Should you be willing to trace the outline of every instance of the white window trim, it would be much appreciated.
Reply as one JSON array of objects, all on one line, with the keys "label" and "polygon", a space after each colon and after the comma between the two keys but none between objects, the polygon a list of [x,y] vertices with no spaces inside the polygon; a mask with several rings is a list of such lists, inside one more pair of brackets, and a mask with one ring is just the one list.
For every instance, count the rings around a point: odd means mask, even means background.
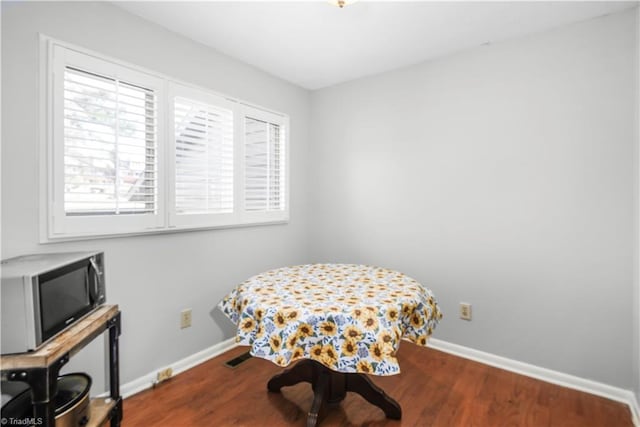
[{"label": "white window trim", "polygon": [[[49,243],[62,241],[125,237],[125,236],[176,232],[289,223],[290,167],[290,145],[289,116],[284,114],[195,85],[174,78],[94,51],[39,34],[40,51],[39,98],[39,165],[40,243]],[[61,199],[54,186],[60,178],[60,162],[56,162],[54,148],[54,136],[60,137],[59,121],[55,120],[54,92],[56,84],[53,74],[56,65],[53,53],[56,46],[88,56],[97,61],[111,63],[130,69],[132,75],[140,74],[164,81],[157,89],[158,102],[158,179],[160,183],[158,193],[158,213],[156,221],[152,224],[139,218],[100,218],[106,220],[103,225],[94,218],[72,218],[77,225],[70,227],[57,225],[54,215],[64,215],[64,203],[53,203]],[[172,135],[173,109],[170,92],[176,85],[206,93],[217,99],[234,106],[235,135],[243,138],[244,109],[249,108],[254,112],[258,110],[270,116],[272,121],[284,125],[285,175],[285,210],[276,212],[244,213],[243,175],[243,159],[244,141],[237,138],[234,144],[234,191],[235,211],[231,218],[214,222],[196,221],[190,224],[181,224],[170,219],[170,212],[174,210],[171,188],[176,183],[166,175],[175,172],[171,165],[175,159],[171,158],[174,143]],[[110,219],[120,220],[117,229],[111,229]],[[128,219],[129,224],[125,225],[122,219]]]},{"label": "white window trim", "polygon": [[[165,198],[161,191],[158,192],[157,213],[116,216],[110,215],[84,216],[66,217],[64,209],[64,151],[60,145],[56,145],[54,141],[64,141],[64,100],[62,94],[64,90],[64,73],[53,73],[52,84],[52,130],[51,153],[52,161],[49,176],[53,187],[48,201],[51,205],[52,227],[49,236],[90,235],[97,229],[109,233],[133,232],[161,227],[164,222],[163,217]],[[83,69],[98,70],[112,78],[121,79],[153,89],[158,99],[164,98],[164,81],[148,74],[139,72],[98,58],[87,56],[59,46],[52,46],[53,70],[63,70],[67,65]],[[162,164],[164,141],[164,126],[159,125],[165,121],[165,106],[158,102],[157,111],[158,128],[157,133],[157,182],[164,182],[164,169]]]}]

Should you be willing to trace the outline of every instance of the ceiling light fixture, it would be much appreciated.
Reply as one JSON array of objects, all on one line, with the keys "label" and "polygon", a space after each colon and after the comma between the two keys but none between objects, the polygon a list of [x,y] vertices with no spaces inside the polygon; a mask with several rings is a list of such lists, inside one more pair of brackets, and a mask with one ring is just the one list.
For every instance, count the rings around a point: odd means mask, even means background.
[{"label": "ceiling light fixture", "polygon": [[330,0],[329,3],[342,9],[343,8],[348,5],[353,3],[357,0]]}]

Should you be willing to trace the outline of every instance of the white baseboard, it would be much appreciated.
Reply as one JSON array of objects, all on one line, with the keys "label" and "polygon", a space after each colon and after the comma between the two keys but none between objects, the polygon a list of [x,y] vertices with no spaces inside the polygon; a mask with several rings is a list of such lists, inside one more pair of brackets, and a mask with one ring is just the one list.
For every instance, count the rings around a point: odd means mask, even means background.
[{"label": "white baseboard", "polygon": [[429,347],[481,363],[562,386],[596,395],[627,404],[629,406],[634,424],[640,427],[640,406],[635,395],[632,391],[552,370],[477,350],[433,338],[429,339]]},{"label": "white baseboard", "polygon": [[633,421],[636,427],[640,427],[640,401],[635,395],[631,397],[631,399],[630,408],[632,413]]},{"label": "white baseboard", "polygon": [[156,380],[158,371],[168,368],[173,369],[173,375],[176,375],[202,363],[233,348],[237,345],[234,337],[221,342],[169,365],[164,367],[160,367],[149,373],[125,384],[121,385],[120,391],[123,398],[126,398],[152,387]]}]

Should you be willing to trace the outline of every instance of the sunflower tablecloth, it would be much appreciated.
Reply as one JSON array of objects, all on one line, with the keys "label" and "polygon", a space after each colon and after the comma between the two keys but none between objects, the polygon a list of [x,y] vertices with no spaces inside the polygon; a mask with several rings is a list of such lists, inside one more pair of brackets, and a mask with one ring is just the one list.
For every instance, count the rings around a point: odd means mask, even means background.
[{"label": "sunflower tablecloth", "polygon": [[312,359],[335,371],[379,375],[392,375],[401,372],[395,355],[403,338],[424,347],[442,315],[431,292],[416,281],[396,271],[372,266],[337,264],[312,264],[272,270],[253,277],[239,285],[219,303],[219,308],[238,326],[236,340],[240,344],[251,346],[250,354],[272,361],[282,367],[301,359]]}]

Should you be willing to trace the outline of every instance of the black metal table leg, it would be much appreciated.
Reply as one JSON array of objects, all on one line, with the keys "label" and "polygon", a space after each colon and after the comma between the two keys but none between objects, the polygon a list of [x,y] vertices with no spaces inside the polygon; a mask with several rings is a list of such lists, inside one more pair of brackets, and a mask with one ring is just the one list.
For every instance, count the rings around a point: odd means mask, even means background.
[{"label": "black metal table leg", "polygon": [[31,388],[31,393],[35,423],[39,423],[46,427],[55,426],[55,405],[50,404],[51,399],[57,395],[57,382],[58,370],[54,369],[40,369],[29,372],[29,379],[27,382]]},{"label": "black metal table leg", "polygon": [[109,333],[109,365],[110,387],[110,396],[115,402],[110,422],[111,427],[120,427],[121,421],[123,417],[123,412],[122,397],[120,396],[119,373],[119,338],[121,331],[121,314],[119,313],[108,322]]}]

